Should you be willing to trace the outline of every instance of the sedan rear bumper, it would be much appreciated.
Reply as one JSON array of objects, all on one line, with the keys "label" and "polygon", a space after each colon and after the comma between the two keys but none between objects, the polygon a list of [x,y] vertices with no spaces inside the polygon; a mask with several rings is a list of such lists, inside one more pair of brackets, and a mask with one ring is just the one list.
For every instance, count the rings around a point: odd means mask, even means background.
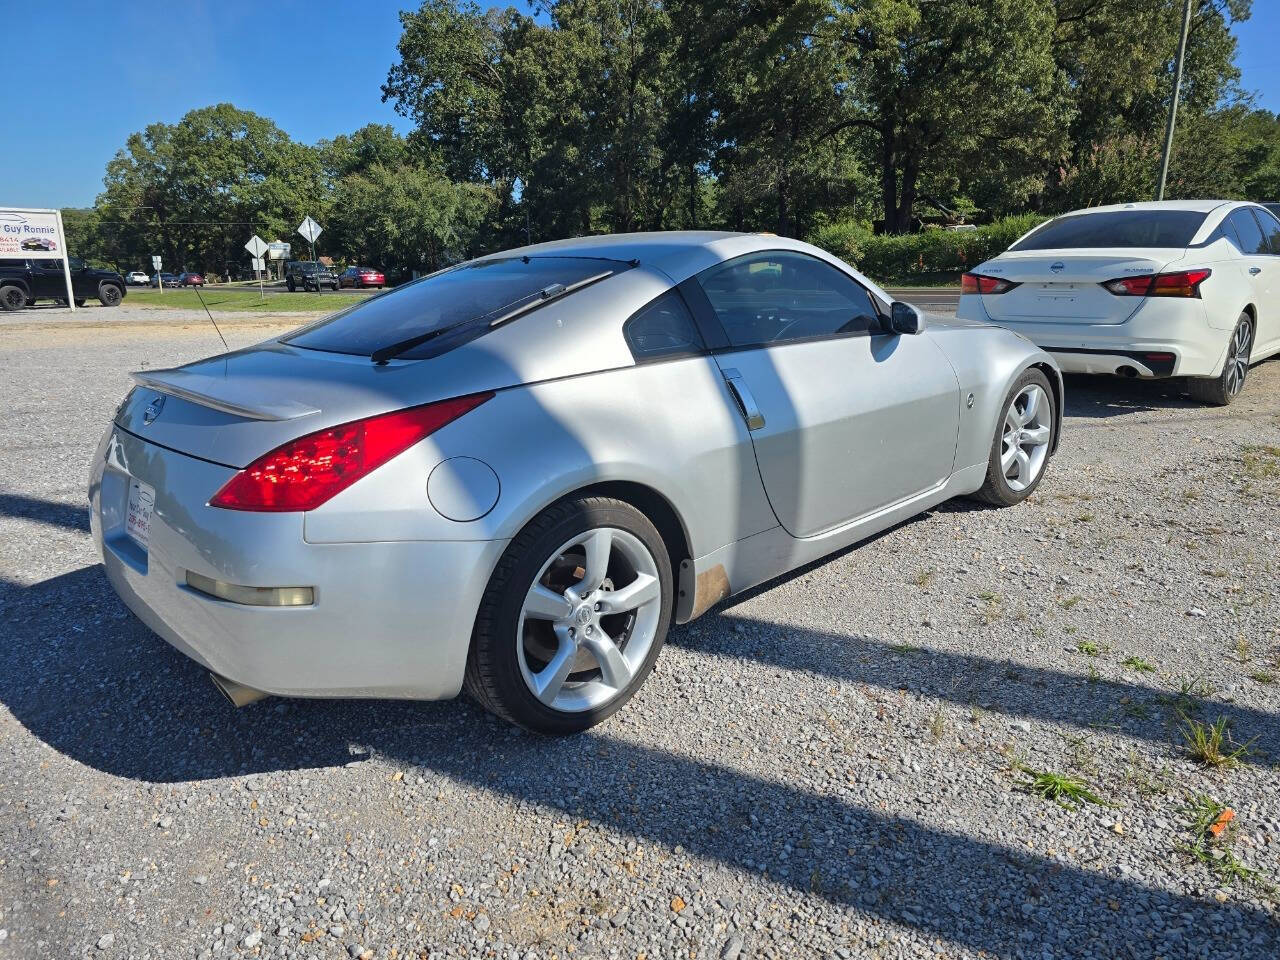
[{"label": "sedan rear bumper", "polygon": [[[250,514],[207,507],[207,498],[232,471],[146,443],[122,431],[112,431],[95,465],[90,489],[92,533],[111,585],[134,613],[167,642],[215,673],[258,690],[278,695],[437,699],[455,696],[460,690],[475,613],[490,573],[506,541],[416,541],[314,544],[305,541],[301,514]],[[187,585],[187,572],[222,583],[253,587],[312,588],[314,602],[295,606],[260,606],[218,598]],[[146,550],[126,535],[124,514],[131,475],[155,486],[155,507]]]},{"label": "sedan rear bumper", "polygon": [[957,316],[997,323],[1029,339],[1056,359],[1065,373],[1116,374],[1148,378],[1177,376],[1210,377],[1221,373],[1230,331],[1211,326],[1202,299],[1153,298],[1146,301],[1127,321],[1117,324],[1096,324],[1084,322],[1022,322],[990,319],[977,296],[961,297]]}]

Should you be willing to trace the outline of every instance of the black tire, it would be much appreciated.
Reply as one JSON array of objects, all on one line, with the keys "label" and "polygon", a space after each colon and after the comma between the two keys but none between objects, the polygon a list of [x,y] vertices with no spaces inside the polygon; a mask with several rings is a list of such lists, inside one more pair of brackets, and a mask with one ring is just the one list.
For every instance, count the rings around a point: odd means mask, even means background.
[{"label": "black tire", "polygon": [[1188,378],[1186,388],[1191,397],[1203,403],[1216,406],[1228,406],[1242,393],[1246,383],[1254,337],[1254,326],[1252,318],[1248,313],[1242,313],[1232,333],[1222,371],[1218,377]]},{"label": "black tire", "polygon": [[87,301],[83,298],[75,298],[75,304],[77,308],[83,307]]},{"label": "black tire", "polygon": [[[577,733],[599,723],[621,708],[644,682],[654,666],[666,636],[673,609],[673,572],[664,540],[652,522],[636,508],[623,501],[601,496],[566,499],[544,510],[511,541],[495,569],[478,610],[465,673],[465,690],[485,709],[499,717],[537,733],[556,736]],[[516,636],[524,600],[537,575],[562,544],[579,535],[602,526],[620,529],[639,539],[655,561],[661,592],[660,611],[654,637],[647,655],[626,686],[609,701],[597,707],[577,712],[558,711],[538,700],[522,677],[517,646],[525,641]]]},{"label": "black tire", "polygon": [[0,286],[0,309],[7,311],[19,311],[28,305],[26,293],[19,287],[15,285]]},{"label": "black tire", "polygon": [[119,286],[113,283],[102,283],[99,288],[98,298],[101,304],[106,307],[118,307],[123,299],[123,292]]},{"label": "black tire", "polygon": [[[973,496],[977,500],[999,507],[1013,506],[1027,499],[1039,485],[1047,470],[1048,462],[1054,448],[1058,421],[1054,393],[1045,374],[1038,369],[1032,368],[1023,372],[1016,380],[1003,401],[995,428],[985,481],[983,485]],[[1048,404],[1046,415],[1041,419],[1048,424],[1049,435],[1042,464],[1031,482],[1020,489],[1015,489],[1011,484],[1002,465],[1006,416],[1012,404],[1031,385],[1039,385]]]},{"label": "black tire", "polygon": [[292,278],[291,278],[286,281],[287,290],[290,292],[295,292],[296,288],[296,284]]}]

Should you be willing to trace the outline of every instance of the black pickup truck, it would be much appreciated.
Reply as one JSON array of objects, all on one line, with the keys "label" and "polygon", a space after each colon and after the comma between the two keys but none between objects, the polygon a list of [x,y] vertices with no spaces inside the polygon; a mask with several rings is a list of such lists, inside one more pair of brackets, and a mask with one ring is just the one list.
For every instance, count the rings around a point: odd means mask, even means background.
[{"label": "black pickup truck", "polygon": [[[42,300],[48,300],[66,303],[67,295],[63,261],[59,259],[30,259],[0,258],[0,308],[7,311],[18,310]],[[96,298],[105,306],[119,306],[125,295],[126,285],[122,276],[116,272],[89,267],[78,258],[72,256],[69,260],[74,298],[77,306],[81,306],[90,298]]]}]

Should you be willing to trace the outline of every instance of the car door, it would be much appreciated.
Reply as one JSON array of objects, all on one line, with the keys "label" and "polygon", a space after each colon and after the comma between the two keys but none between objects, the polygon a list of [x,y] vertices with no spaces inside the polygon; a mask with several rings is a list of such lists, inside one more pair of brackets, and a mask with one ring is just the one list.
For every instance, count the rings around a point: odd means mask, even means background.
[{"label": "car door", "polygon": [[1259,207],[1249,209],[1258,223],[1263,239],[1259,252],[1253,259],[1257,261],[1258,273],[1252,275],[1257,301],[1255,305],[1258,315],[1257,348],[1269,350],[1280,346],[1280,219],[1264,208]]},{"label": "car door", "polygon": [[1277,268],[1276,259],[1266,255],[1264,249],[1267,242],[1257,220],[1248,208],[1237,208],[1226,218],[1238,240],[1241,253],[1240,266],[1253,292],[1253,303],[1258,315],[1254,335],[1254,347],[1274,339],[1276,335],[1273,329],[1275,310],[1269,304],[1268,288],[1272,282],[1270,278]]},{"label": "car door", "polygon": [[63,262],[59,260],[40,259],[31,261],[32,265],[32,296],[38,299],[66,299],[66,283]]},{"label": "car door", "polygon": [[716,343],[715,357],[750,429],[761,478],[777,519],[793,537],[817,536],[945,482],[953,469],[958,423],[958,383],[949,362],[929,337],[886,335],[875,300],[851,275],[820,259],[795,251],[771,251],[746,255],[713,267],[697,276],[695,303]]}]

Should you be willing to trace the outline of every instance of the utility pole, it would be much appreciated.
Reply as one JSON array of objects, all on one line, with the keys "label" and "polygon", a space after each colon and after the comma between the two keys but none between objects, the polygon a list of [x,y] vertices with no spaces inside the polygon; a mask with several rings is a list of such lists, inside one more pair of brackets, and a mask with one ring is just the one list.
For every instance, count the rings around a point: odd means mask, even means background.
[{"label": "utility pole", "polygon": [[1171,152],[1173,142],[1186,47],[1192,10],[1192,0],[1184,0],[1182,22],[1179,43],[1176,54],[1174,84],[1160,166],[1158,187],[1156,199],[1163,201]]}]

